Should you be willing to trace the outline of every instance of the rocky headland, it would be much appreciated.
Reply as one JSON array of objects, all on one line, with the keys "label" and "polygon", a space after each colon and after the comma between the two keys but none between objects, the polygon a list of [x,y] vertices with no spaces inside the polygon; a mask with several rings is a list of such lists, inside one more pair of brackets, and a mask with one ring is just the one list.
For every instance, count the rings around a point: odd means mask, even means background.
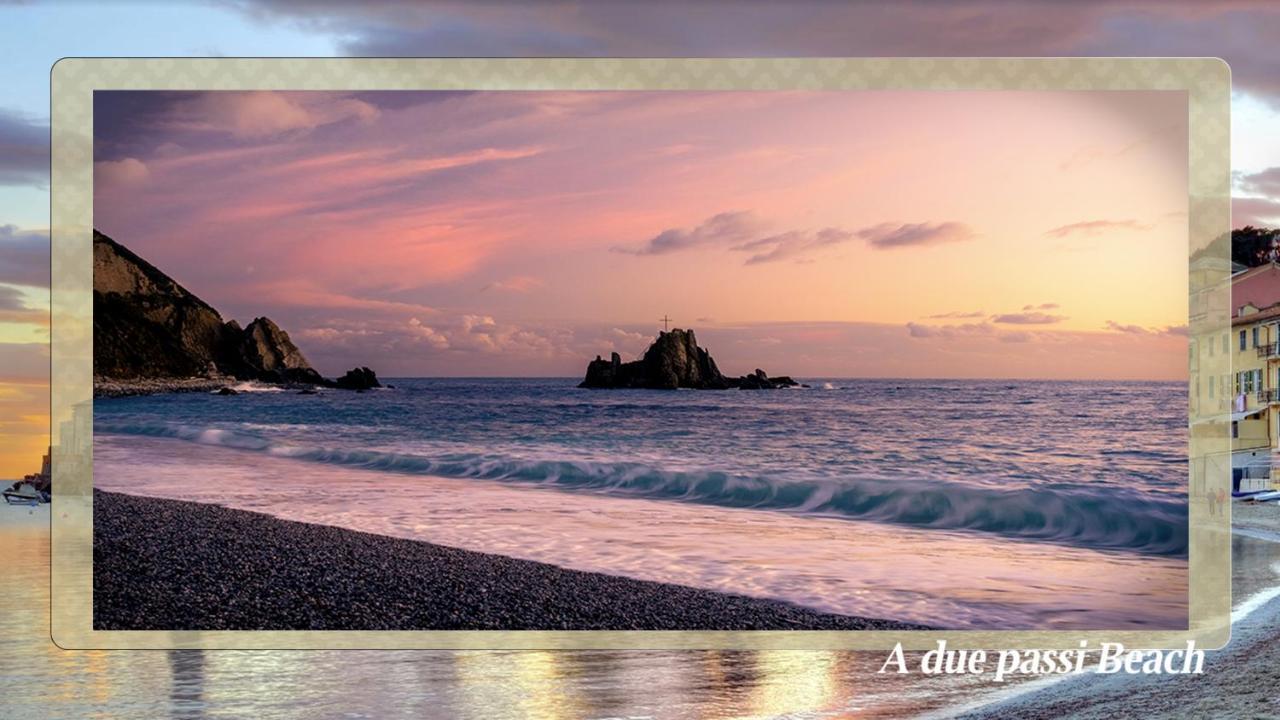
[{"label": "rocky headland", "polygon": [[662,332],[640,359],[624,363],[615,351],[607,361],[599,356],[588,364],[586,375],[578,387],[598,389],[634,388],[645,389],[776,389],[800,386],[789,376],[769,377],[763,370],[757,369],[751,374],[739,377],[726,377],[721,372],[707,350],[697,345],[694,330],[677,329]]},{"label": "rocky headland", "polygon": [[259,317],[243,328],[234,320],[225,321],[215,309],[120,243],[95,230],[93,240],[94,344],[95,394],[109,396],[160,392],[217,390],[237,381],[253,381],[303,387],[318,386],[359,390],[381,386],[372,370],[361,366],[338,380],[325,379],[309,363],[284,330],[267,317]]}]

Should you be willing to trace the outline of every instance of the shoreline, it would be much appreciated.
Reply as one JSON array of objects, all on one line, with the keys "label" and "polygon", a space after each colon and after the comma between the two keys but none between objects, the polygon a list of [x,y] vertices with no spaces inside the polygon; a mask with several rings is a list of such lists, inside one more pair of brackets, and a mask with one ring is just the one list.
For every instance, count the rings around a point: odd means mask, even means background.
[{"label": "shoreline", "polygon": [[94,490],[94,629],[209,630],[361,629],[366,630],[826,630],[929,629],[912,623],[827,613],[784,602],[564,568],[554,565],[327,526],[278,519],[269,515],[196,502],[160,499]]},{"label": "shoreline", "polygon": [[93,383],[93,398],[110,398],[159,394],[197,392],[213,392],[241,381],[229,376],[220,378],[214,377],[119,379],[95,377]]},{"label": "shoreline", "polygon": [[[1233,551],[1232,593],[1238,592],[1242,585],[1251,588],[1241,599],[1233,599],[1231,640],[1224,648],[1206,651],[1204,675],[1133,675],[1122,673],[1101,676],[1090,670],[1080,675],[1046,676],[1006,692],[996,690],[945,716],[970,720],[993,720],[1015,716],[1032,720],[1068,717],[1097,720],[1117,717],[1182,713],[1189,717],[1266,717],[1275,704],[1264,692],[1272,681],[1270,671],[1280,659],[1280,643],[1276,642],[1280,605],[1276,600],[1280,585],[1280,535],[1260,528],[1256,518],[1249,518],[1242,527],[1233,520],[1233,534],[1237,539]],[[941,713],[930,713],[924,717],[942,717]],[[1241,548],[1251,546],[1250,551],[1242,553]]]}]

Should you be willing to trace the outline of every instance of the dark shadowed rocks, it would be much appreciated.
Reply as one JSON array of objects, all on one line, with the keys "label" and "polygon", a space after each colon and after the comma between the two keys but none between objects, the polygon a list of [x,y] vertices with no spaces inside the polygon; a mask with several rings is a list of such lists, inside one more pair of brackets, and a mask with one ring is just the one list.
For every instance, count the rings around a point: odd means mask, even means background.
[{"label": "dark shadowed rocks", "polygon": [[144,260],[95,230],[93,246],[94,328],[94,375],[115,378],[204,376],[217,371],[222,348],[237,334],[238,328],[230,330],[215,310]]},{"label": "dark shadowed rocks", "polygon": [[324,380],[311,366],[286,333],[267,317],[258,317],[242,332],[233,361],[240,374],[248,374],[260,380],[275,382],[296,382],[314,384],[323,384]]},{"label": "dark shadowed rocks", "polygon": [[639,360],[624,363],[615,351],[607,361],[599,356],[588,364],[586,375],[579,387],[585,388],[706,389],[773,389],[798,385],[789,377],[770,378],[761,370],[757,369],[754,374],[738,378],[727,378],[720,371],[707,350],[698,346],[693,330],[672,329],[661,333]]},{"label": "dark shadowed rocks", "polygon": [[359,368],[338,381],[328,381],[313,369],[286,332],[267,317],[258,317],[243,330],[235,320],[224,321],[216,310],[155,267],[96,229],[93,236],[94,336],[95,393],[100,386],[108,394],[163,391],[164,382],[199,378],[252,380],[275,383],[314,385],[358,389],[380,386],[369,368]]},{"label": "dark shadowed rocks", "polygon": [[366,367],[359,367],[350,370],[344,375],[333,382],[333,386],[339,388],[359,391],[382,387],[373,371]]},{"label": "dark shadowed rocks", "polygon": [[752,373],[736,380],[738,388],[743,390],[762,389],[775,389],[798,386],[799,384],[788,376],[779,376],[771,379],[762,369],[757,369]]}]

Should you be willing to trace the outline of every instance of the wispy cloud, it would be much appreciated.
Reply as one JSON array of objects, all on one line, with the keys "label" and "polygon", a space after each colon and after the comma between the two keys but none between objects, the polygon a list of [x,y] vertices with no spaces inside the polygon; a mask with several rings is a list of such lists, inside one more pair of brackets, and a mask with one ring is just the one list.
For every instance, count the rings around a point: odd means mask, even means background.
[{"label": "wispy cloud", "polygon": [[956,311],[925,316],[925,319],[969,319],[986,317],[988,315],[983,311],[979,310],[970,312]]},{"label": "wispy cloud", "polygon": [[750,211],[731,211],[717,214],[691,228],[670,228],[647,240],[637,248],[614,248],[619,252],[640,255],[662,255],[703,246],[748,242],[751,237],[761,231],[764,226],[763,221]]},{"label": "wispy cloud", "polygon": [[369,103],[346,96],[326,93],[256,91],[215,94],[206,93],[175,105],[169,122],[169,126],[189,130],[199,130],[229,134],[238,138],[267,138],[293,132],[303,132],[349,119],[370,122],[378,117],[379,110]]},{"label": "wispy cloud", "polygon": [[734,211],[717,214],[698,225],[687,228],[669,228],[634,248],[619,247],[615,251],[639,255],[662,255],[699,247],[726,246],[732,251],[752,253],[744,263],[749,265],[773,262],[790,259],[803,260],[817,250],[846,243],[855,239],[863,239],[872,247],[881,249],[931,245],[968,240],[975,235],[967,225],[957,222],[927,223],[883,223],[854,231],[838,227],[827,227],[816,230],[796,229],[760,236],[768,225],[764,220],[750,211]]},{"label": "wispy cloud", "polygon": [[49,129],[47,124],[39,124],[24,116],[0,109],[0,185],[47,187],[49,162]]},{"label": "wispy cloud", "polygon": [[497,290],[501,291],[517,293],[527,293],[544,285],[544,281],[539,278],[531,276],[514,276],[501,280],[492,282],[484,286],[481,291]]},{"label": "wispy cloud", "polygon": [[1134,324],[1124,324],[1108,319],[1104,328],[1119,333],[1133,335],[1163,335],[1184,337],[1188,336],[1188,325],[1173,325],[1161,327],[1146,327]]},{"label": "wispy cloud", "polygon": [[1074,235],[1096,236],[1111,231],[1119,231],[1123,230],[1138,231],[1150,229],[1150,226],[1139,223],[1135,220],[1092,220],[1073,223],[1053,228],[1044,233],[1047,237],[1064,238]]},{"label": "wispy cloud", "polygon": [[791,231],[755,240],[735,246],[731,249],[744,252],[757,251],[746,260],[747,265],[766,263],[798,258],[814,250],[847,242],[854,237],[854,233],[843,229],[829,227],[816,231]]},{"label": "wispy cloud", "polygon": [[40,287],[48,287],[50,283],[50,249],[48,232],[41,230],[22,230],[13,225],[0,225],[0,254],[4,259],[0,264],[0,283],[4,283]]},{"label": "wispy cloud", "polygon": [[50,323],[50,314],[47,307],[34,307],[28,304],[28,296],[17,287],[5,285],[0,285],[0,322],[32,325],[47,329]]},{"label": "wispy cloud", "polygon": [[1090,1],[1066,3],[1013,3],[991,0],[956,3],[910,0],[833,3],[826,0],[798,0],[783,14],[770,3],[739,3],[731,14],[700,11],[696,4],[651,3],[641,12],[631,4],[612,2],[583,3],[571,12],[548,12],[537,4],[436,2],[424,4],[335,3],[312,0],[239,0],[233,5],[259,19],[265,15],[305,22],[308,27],[334,30],[334,40],[344,53],[355,56],[573,56],[596,55],[649,56],[887,56],[1120,56],[1221,56],[1230,62],[1236,87],[1274,103],[1280,102],[1280,81],[1273,46],[1241,39],[1273,37],[1280,33],[1280,14],[1270,0],[1237,0],[1221,3],[1152,2],[1139,4]]},{"label": "wispy cloud", "polygon": [[1280,167],[1266,169],[1256,173],[1240,173],[1235,179],[1235,187],[1244,192],[1269,197],[1273,200],[1280,200]]},{"label": "wispy cloud", "polygon": [[1237,197],[1232,199],[1232,218],[1234,227],[1242,227],[1247,225],[1264,226],[1280,224],[1280,199],[1273,199],[1262,197]]},{"label": "wispy cloud", "polygon": [[1028,312],[997,314],[991,317],[992,322],[1005,324],[1036,325],[1056,324],[1067,318],[1063,316],[1036,311]]},{"label": "wispy cloud", "polygon": [[872,247],[882,249],[934,245],[946,243],[966,241],[974,238],[974,233],[967,225],[957,222],[930,223],[929,222],[896,224],[892,223],[883,223],[859,230],[856,235],[866,240]]},{"label": "wispy cloud", "polygon": [[1023,311],[1044,310],[1051,310],[1058,309],[1059,305],[1056,303],[1042,303],[1037,305],[1032,304],[1024,305],[1022,309]]},{"label": "wispy cloud", "polygon": [[128,157],[117,160],[101,161],[94,163],[94,182],[116,187],[126,187],[143,183],[149,179],[150,173],[149,169],[143,161],[132,157]]},{"label": "wispy cloud", "polygon": [[918,338],[951,338],[961,336],[984,335],[992,335],[996,333],[996,329],[988,323],[972,323],[956,325],[947,325],[935,326],[909,322],[906,326],[911,337]]}]

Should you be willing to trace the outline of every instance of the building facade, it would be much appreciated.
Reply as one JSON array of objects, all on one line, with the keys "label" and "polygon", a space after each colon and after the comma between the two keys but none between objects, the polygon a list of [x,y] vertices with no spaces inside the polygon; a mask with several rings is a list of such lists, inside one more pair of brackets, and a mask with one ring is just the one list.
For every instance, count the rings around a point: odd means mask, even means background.
[{"label": "building facade", "polygon": [[1193,362],[1197,355],[1202,359],[1216,352],[1230,352],[1231,376],[1215,378],[1202,376],[1194,391],[1202,408],[1207,404],[1215,405],[1231,415],[1233,486],[1242,491],[1270,489],[1280,478],[1280,472],[1273,472],[1273,467],[1280,467],[1276,454],[1280,447],[1280,265],[1271,263],[1236,274],[1232,279],[1232,316],[1231,333],[1218,342],[1205,338],[1193,352]]}]

